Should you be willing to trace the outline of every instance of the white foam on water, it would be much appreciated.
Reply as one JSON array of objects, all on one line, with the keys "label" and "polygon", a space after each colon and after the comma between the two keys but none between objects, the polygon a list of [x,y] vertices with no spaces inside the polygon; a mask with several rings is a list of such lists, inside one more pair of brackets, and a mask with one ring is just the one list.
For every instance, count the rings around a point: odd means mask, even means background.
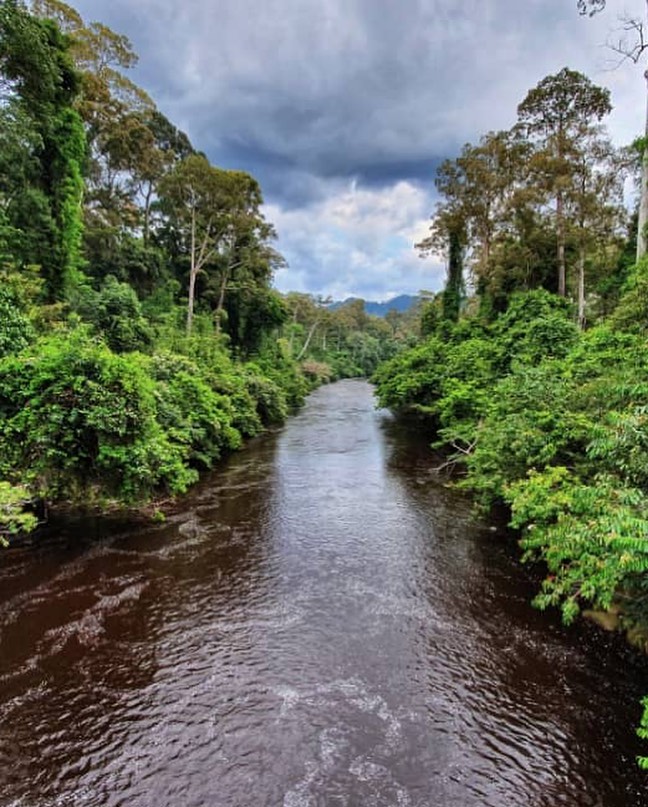
[{"label": "white foam on water", "polygon": [[75,636],[80,645],[87,647],[92,647],[97,645],[105,631],[105,618],[119,610],[122,605],[138,601],[149,583],[139,582],[127,586],[116,594],[103,596],[78,619],[48,630],[44,635],[41,645],[45,642],[50,643],[47,655],[54,655],[62,650],[69,639]]},{"label": "white foam on water", "polygon": [[299,691],[291,687],[285,686],[273,688],[272,692],[282,700],[279,717],[282,718],[286,717],[296,704],[300,701],[301,697]]},{"label": "white foam on water", "polygon": [[284,796],[283,807],[309,807],[316,804],[316,795],[312,791],[312,787],[318,777],[318,767],[313,761],[306,761],[306,773],[302,779],[290,790]]},{"label": "white foam on water", "polygon": [[[414,807],[408,791],[395,779],[388,768],[375,760],[392,758],[404,745],[401,718],[391,709],[383,696],[371,691],[368,685],[357,677],[321,683],[308,690],[298,690],[292,687],[277,688],[274,692],[281,699],[280,718],[302,705],[323,715],[333,713],[330,700],[342,697],[348,708],[378,720],[378,735],[374,737],[367,752],[358,756],[352,756],[354,739],[359,729],[349,725],[339,724],[325,728],[318,735],[318,746],[311,759],[306,760],[304,774],[284,796],[283,807],[313,807],[321,803],[321,795],[326,784],[330,782],[336,772],[351,774],[358,783],[358,789],[364,792],[362,807]],[[339,804],[351,804],[346,794],[339,794]]]}]

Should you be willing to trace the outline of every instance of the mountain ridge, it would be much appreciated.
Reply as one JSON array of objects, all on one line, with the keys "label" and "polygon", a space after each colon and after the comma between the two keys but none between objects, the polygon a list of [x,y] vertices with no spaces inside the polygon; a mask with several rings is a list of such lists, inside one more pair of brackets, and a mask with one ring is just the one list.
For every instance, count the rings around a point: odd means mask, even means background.
[{"label": "mountain ridge", "polygon": [[418,302],[420,296],[416,295],[401,294],[384,302],[376,302],[357,297],[349,297],[344,300],[331,302],[328,306],[331,310],[336,310],[342,307],[358,300],[363,300],[365,307],[365,312],[370,315],[384,317],[391,310],[395,310],[401,313],[407,311]]}]

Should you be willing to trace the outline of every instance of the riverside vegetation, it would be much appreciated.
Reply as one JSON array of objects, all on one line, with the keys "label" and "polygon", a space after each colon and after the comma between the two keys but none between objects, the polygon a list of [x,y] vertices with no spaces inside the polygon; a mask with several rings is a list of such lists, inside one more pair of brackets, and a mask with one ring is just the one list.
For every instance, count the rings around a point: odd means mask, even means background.
[{"label": "riverside vegetation", "polygon": [[309,295],[281,295],[270,287],[274,272],[284,261],[273,247],[274,229],[263,217],[261,188],[250,174],[213,166],[126,75],[137,59],[128,40],[100,23],[86,23],[72,7],[57,0],[1,0],[0,5],[0,72],[2,76],[0,187],[0,542],[37,526],[33,502],[130,506],[181,493],[226,453],[270,424],[282,421],[314,385],[342,376],[368,374],[410,337],[405,315],[382,320],[365,315],[361,301],[333,312]]},{"label": "riverside vegetation", "polygon": [[[610,108],[607,91],[593,85],[586,77],[566,69],[533,88],[518,108],[518,122],[510,132],[490,133],[439,168],[437,184],[441,195],[428,238],[417,246],[424,253],[445,247],[450,261],[446,288],[422,313],[423,336],[419,343],[380,367],[375,376],[380,404],[424,419],[437,435],[436,447],[446,453],[443,467],[461,467],[461,486],[471,490],[481,508],[506,505],[512,526],[519,530],[524,560],[543,563],[547,573],[534,603],[541,608],[557,606],[568,624],[585,608],[609,612],[634,643],[648,650],[648,258],[635,259],[636,218],[628,217],[621,201],[622,172],[638,161],[631,152],[615,152],[600,122]],[[465,293],[463,269],[467,258],[475,294]],[[640,733],[648,738],[648,709]]]},{"label": "riverside vegetation", "polygon": [[[433,426],[450,462],[464,466],[464,484],[484,507],[504,502],[522,536],[524,557],[545,563],[548,571],[536,604],[561,607],[565,621],[572,622],[583,606],[614,611],[635,642],[646,645],[648,578],[648,259],[634,261],[635,230],[622,205],[622,180],[637,158],[613,149],[600,123],[610,109],[608,93],[567,68],[543,81],[521,102],[517,126],[506,132],[489,133],[440,167],[437,183],[442,199],[421,252],[447,250],[450,271],[445,291],[421,310],[419,343],[413,318],[396,314],[383,320],[367,316],[360,301],[335,311],[306,294],[279,295],[270,284],[283,259],[273,247],[274,229],[263,217],[261,188],[250,174],[214,167],[126,75],[137,59],[127,39],[99,23],[86,23],[73,8],[57,0],[0,0],[0,71],[2,75],[0,189],[0,541],[37,526],[31,502],[134,505],[182,492],[226,453],[287,414],[315,384],[345,376],[374,374],[381,405],[421,416]],[[469,259],[475,294],[465,294],[462,264]]]}]

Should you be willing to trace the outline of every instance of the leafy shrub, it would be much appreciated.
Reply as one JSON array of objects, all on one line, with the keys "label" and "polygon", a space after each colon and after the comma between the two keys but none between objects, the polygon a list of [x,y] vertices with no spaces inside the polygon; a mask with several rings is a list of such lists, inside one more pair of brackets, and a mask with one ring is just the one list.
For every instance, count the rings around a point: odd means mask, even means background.
[{"label": "leafy shrub", "polygon": [[645,257],[631,269],[620,300],[610,319],[611,326],[619,329],[645,333],[648,329],[648,257]]},{"label": "leafy shrub", "polygon": [[244,367],[243,377],[247,391],[255,402],[256,410],[261,421],[265,425],[283,422],[288,415],[288,407],[285,394],[281,388],[276,384],[274,380],[264,375],[260,367],[254,363],[247,363]]},{"label": "leafy shrub", "polygon": [[182,450],[167,437],[157,420],[155,384],[148,374],[145,358],[137,354],[117,356],[101,343],[88,337],[84,330],[43,339],[21,354],[0,359],[0,472],[7,480],[26,481],[32,491],[49,498],[66,498],[78,501],[93,495],[114,496],[127,502],[146,498],[156,491],[166,490],[173,493],[184,491],[197,475],[184,464]]},{"label": "leafy shrub", "polygon": [[33,328],[28,318],[19,308],[16,297],[10,289],[0,287],[0,357],[13,353],[17,353],[29,344],[35,336]]},{"label": "leafy shrub", "polygon": [[312,360],[302,361],[301,367],[303,372],[308,379],[317,385],[330,382],[332,377],[333,372],[331,367],[328,363]]},{"label": "leafy shrub", "polygon": [[37,517],[25,508],[30,504],[30,497],[28,492],[23,486],[15,486],[0,480],[0,546],[6,546],[8,536],[31,532],[37,525]]},{"label": "leafy shrub", "polygon": [[446,346],[436,334],[416,347],[402,353],[380,366],[372,378],[377,386],[377,394],[380,405],[399,411],[415,411],[433,416],[435,412],[431,407],[442,394],[442,379],[447,351]]},{"label": "leafy shrub", "polygon": [[145,350],[152,345],[153,333],[143,314],[141,304],[133,288],[126,283],[120,282],[112,275],[106,278],[99,293],[88,289],[78,306],[79,312],[86,320],[94,325],[98,333],[102,335],[111,350],[120,353]]},{"label": "leafy shrub", "polygon": [[535,290],[527,293],[517,293],[513,295],[508,310],[496,320],[490,328],[499,373],[508,373],[515,361],[527,364],[536,364],[544,358],[563,358],[578,341],[579,332],[571,317],[571,307],[565,299],[552,294],[544,290]]},{"label": "leafy shrub", "polygon": [[632,585],[632,579],[648,572],[648,499],[640,490],[620,484],[618,478],[600,473],[589,483],[584,482],[564,467],[552,467],[541,473],[530,472],[528,478],[508,486],[505,496],[512,508],[512,525],[525,530],[521,545],[526,550],[525,559],[540,559],[546,562],[549,573],[535,602],[541,609],[551,605],[560,605],[565,623],[571,622],[580,610],[581,602],[585,601],[599,608],[608,609],[620,587]]},{"label": "leafy shrub", "polygon": [[171,354],[156,354],[149,362],[151,374],[156,383],[155,394],[157,401],[157,420],[170,442],[178,446],[183,452],[183,459],[193,467],[210,468],[223,452],[241,447],[241,435],[233,425],[234,413],[230,399],[214,391],[196,366],[186,358]]},{"label": "leafy shrub", "polygon": [[525,477],[529,469],[541,470],[550,465],[576,462],[583,454],[591,435],[592,422],[586,414],[574,408],[572,400],[573,390],[563,377],[561,362],[547,361],[536,367],[522,367],[496,384],[491,391],[486,416],[480,424],[474,451],[467,460],[467,485],[478,493],[482,502],[489,505],[502,497],[506,485]]},{"label": "leafy shrub", "polygon": [[561,605],[566,622],[573,618],[584,601],[606,608],[618,592],[634,592],[629,602],[644,602],[648,587],[641,576],[648,570],[648,509],[648,346],[642,333],[623,331],[605,324],[581,335],[572,322],[569,303],[543,290],[513,295],[507,310],[487,327],[478,320],[464,320],[453,326],[443,322],[432,337],[381,366],[375,375],[381,405],[424,415],[438,431],[438,445],[456,449],[455,459],[463,463],[467,474],[460,484],[474,491],[483,507],[504,501],[512,510],[512,524],[523,531],[525,558],[545,561],[550,572],[536,601],[539,606]]}]

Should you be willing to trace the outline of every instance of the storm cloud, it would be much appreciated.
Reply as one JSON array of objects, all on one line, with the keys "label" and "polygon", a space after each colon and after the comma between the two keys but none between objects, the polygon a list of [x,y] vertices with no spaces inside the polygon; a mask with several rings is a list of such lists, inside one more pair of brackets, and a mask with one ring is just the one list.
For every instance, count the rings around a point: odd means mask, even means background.
[{"label": "storm cloud", "polygon": [[130,37],[141,59],[133,78],[149,91],[160,107],[215,164],[250,171],[260,180],[266,197],[268,217],[278,226],[279,246],[290,264],[277,278],[278,287],[339,296],[353,293],[381,299],[394,293],[441,287],[443,272],[437,261],[420,262],[412,246],[423,233],[434,205],[434,173],[438,163],[487,131],[511,126],[519,100],[544,76],[568,65],[611,89],[616,109],[609,126],[617,142],[628,142],[643,129],[643,70],[630,64],[611,71],[611,53],[602,46],[618,26],[616,12],[644,13],[640,0],[615,5],[593,19],[578,17],[575,0],[303,0],[110,0],[83,0],[74,4],[88,21],[98,19]]}]

